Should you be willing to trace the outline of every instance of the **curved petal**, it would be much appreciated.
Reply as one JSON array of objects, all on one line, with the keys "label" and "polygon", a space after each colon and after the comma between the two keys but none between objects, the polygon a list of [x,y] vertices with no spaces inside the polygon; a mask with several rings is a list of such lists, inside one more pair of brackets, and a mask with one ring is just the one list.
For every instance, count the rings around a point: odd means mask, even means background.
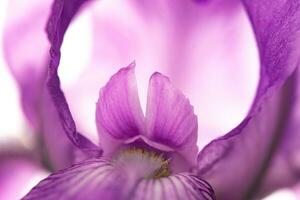
[{"label": "curved petal", "polygon": [[[100,198],[104,200],[123,200],[127,199],[138,200],[143,200],[154,199],[159,200],[165,199],[184,200],[188,199],[191,200],[195,199],[199,200],[206,199],[213,200],[215,199],[213,190],[208,183],[195,176],[187,174],[178,174],[167,178],[155,179],[141,179],[124,172],[122,168],[118,168],[104,160],[100,159],[91,159],[83,162],[64,170],[62,170],[51,175],[36,186],[23,198],[24,200],[35,199],[66,199],[64,200],[73,199],[94,199]],[[136,171],[130,171],[134,174]]]},{"label": "curved petal", "polygon": [[60,59],[60,50],[65,32],[70,23],[74,16],[80,8],[86,1],[82,0],[67,1],[61,0],[56,0],[53,5],[52,10],[47,26],[47,31],[51,46],[50,53],[50,60],[48,77],[47,84],[50,95],[56,108],[57,109],[62,126],[66,134],[75,146],[86,151],[96,155],[101,154],[101,150],[94,144],[84,136],[78,132],[77,132],[75,124],[65,97],[60,87],[60,81],[57,73]]},{"label": "curved petal", "polygon": [[[284,135],[287,133],[286,130],[293,103],[293,96],[295,92],[295,77],[293,76],[287,80],[289,76],[297,66],[299,62],[299,42],[300,14],[300,1],[272,1],[272,5],[267,1],[245,1],[245,6],[248,12],[254,28],[260,52],[261,68],[261,77],[256,99],[248,116],[239,126],[223,137],[213,141],[202,150],[198,158],[199,172],[211,182],[216,191],[218,197],[222,199],[251,199],[257,194],[272,159]],[[238,187],[240,193],[235,193]]]},{"label": "curved petal", "polygon": [[[120,70],[115,74],[101,90],[99,95],[99,99],[97,104],[96,115],[96,121],[100,138],[101,145],[106,155],[107,151],[111,152],[114,147],[117,143],[139,135],[144,133],[145,129],[144,124],[144,116],[140,105],[137,88],[134,71],[134,63],[127,67]],[[111,142],[112,139],[115,142]]]},{"label": "curved petal", "polygon": [[192,163],[195,163],[197,154],[197,118],[193,111],[193,108],[190,104],[189,100],[178,90],[173,86],[168,78],[159,73],[154,73],[151,77],[149,82],[147,106],[146,111],[146,115],[147,137],[151,140],[165,145],[170,147],[183,154],[184,157]]}]

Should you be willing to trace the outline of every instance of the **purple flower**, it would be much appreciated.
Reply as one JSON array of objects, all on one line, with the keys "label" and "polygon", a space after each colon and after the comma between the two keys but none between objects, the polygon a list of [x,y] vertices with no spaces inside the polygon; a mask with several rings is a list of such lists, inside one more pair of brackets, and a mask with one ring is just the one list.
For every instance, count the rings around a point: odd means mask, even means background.
[{"label": "purple flower", "polygon": [[[298,183],[299,162],[297,157],[299,144],[298,135],[299,130],[298,75],[299,53],[300,1],[290,1],[247,0],[241,1],[211,1],[164,3],[160,1],[153,3],[132,1],[140,15],[147,19],[149,24],[156,24],[158,10],[166,7],[171,20],[164,24],[172,24],[166,29],[163,25],[160,30],[167,30],[167,53],[160,64],[174,65],[175,77],[186,72],[191,63],[190,49],[186,45],[190,38],[201,37],[203,32],[191,31],[198,24],[202,25],[211,23],[208,16],[221,13],[218,17],[228,19],[244,8],[252,26],[258,48],[260,61],[260,79],[255,98],[248,114],[237,127],[228,133],[212,141],[197,153],[196,139],[197,135],[196,130],[197,122],[190,105],[181,93],[175,89],[163,75],[156,73],[150,78],[146,115],[145,119],[139,105],[132,65],[119,71],[101,91],[97,107],[97,126],[100,137],[100,146],[95,145],[84,135],[78,132],[65,97],[60,87],[60,81],[57,73],[61,55],[60,50],[65,32],[73,18],[86,1],[71,1],[55,0],[47,27],[48,37],[51,45],[47,85],[51,99],[45,93],[45,102],[49,102],[49,107],[41,104],[46,114],[42,119],[50,129],[57,128],[57,132],[63,139],[65,133],[76,148],[70,147],[72,151],[79,149],[87,159],[69,168],[54,173],[35,187],[25,198],[31,199],[47,197],[55,199],[62,196],[66,199],[87,198],[93,199],[100,196],[105,199],[173,199],[197,199],[214,198],[214,191],[218,199],[249,199],[266,194],[278,188]],[[133,42],[128,45],[117,42],[121,51],[120,60],[129,57],[136,47]],[[25,105],[35,105],[30,98],[36,98],[25,89],[23,99]],[[56,144],[48,129],[45,141],[51,142],[55,146],[62,148],[63,145]],[[61,126],[57,125],[58,119],[56,113],[48,114],[48,108],[57,109]],[[19,83],[24,87],[33,87],[32,79]],[[227,56],[223,61],[230,60],[232,52]],[[33,122],[41,119],[34,114]],[[194,93],[198,93],[198,84],[194,89]],[[228,37],[227,46],[232,46]],[[42,70],[45,65],[38,63]],[[20,73],[21,81],[25,73]],[[61,160],[70,156],[64,155]],[[37,76],[43,80],[45,76]],[[67,139],[62,143],[67,145]],[[143,37],[143,41],[150,39]],[[223,30],[218,30],[221,35]],[[155,51],[150,53],[157,55]]]},{"label": "purple flower", "polygon": [[[190,170],[196,165],[197,155],[197,119],[187,98],[172,86],[168,78],[158,73],[154,73],[151,77],[149,83],[147,109],[145,117],[140,106],[134,72],[134,63],[128,67],[122,69],[112,77],[105,87],[101,89],[96,114],[96,121],[100,137],[103,153],[101,157],[88,159],[71,167],[53,174],[36,186],[24,199],[46,198],[79,199],[93,199],[98,196],[104,199],[187,199],[215,199],[214,193],[210,185]],[[74,143],[87,149],[86,141],[73,139]],[[74,186],[79,187],[73,191]],[[81,184],[77,184],[80,179]]]}]

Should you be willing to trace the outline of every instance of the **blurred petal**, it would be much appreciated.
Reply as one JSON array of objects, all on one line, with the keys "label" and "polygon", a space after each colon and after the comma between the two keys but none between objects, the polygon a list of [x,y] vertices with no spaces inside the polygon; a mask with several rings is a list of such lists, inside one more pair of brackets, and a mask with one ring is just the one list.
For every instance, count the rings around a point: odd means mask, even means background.
[{"label": "blurred petal", "polygon": [[42,91],[44,81],[46,74],[47,57],[50,46],[45,31],[45,26],[50,10],[51,0],[38,1],[40,0],[34,0],[29,3],[25,0],[21,1],[17,0],[9,0],[8,13],[4,30],[4,48],[5,58],[12,73],[19,85],[21,93],[22,105],[26,116],[32,127],[36,130],[40,129],[39,105],[41,100],[40,95]]},{"label": "blurred petal", "polygon": [[292,109],[293,101],[292,97],[295,92],[295,82],[293,77],[286,81],[289,76],[298,64],[299,60],[299,40],[300,16],[299,1],[264,1],[245,1],[245,7],[248,12],[253,25],[259,47],[261,64],[261,77],[256,99],[248,116],[239,126],[226,135],[220,138],[215,140],[205,147],[198,157],[199,173],[211,183],[220,199],[250,199],[254,197],[260,187],[271,160],[282,138],[285,134],[288,119]]},{"label": "blurred petal", "polygon": [[49,75],[47,83],[50,95],[58,112],[61,123],[64,130],[66,134],[76,147],[86,151],[89,154],[101,154],[101,150],[87,138],[78,132],[77,132],[75,124],[64,95],[60,87],[60,81],[57,72],[60,59],[60,50],[64,34],[69,24],[74,16],[85,1],[84,0],[70,1],[56,0],[53,5],[52,10],[50,17],[48,21],[47,28],[48,37],[50,41],[51,45],[50,54]]},{"label": "blurred petal", "polygon": [[101,90],[99,95],[99,99],[97,104],[96,115],[96,121],[100,138],[101,145],[105,153],[108,149],[109,153],[114,147],[117,143],[141,134],[145,133],[144,120],[144,116],[140,105],[137,88],[134,71],[134,63],[127,67],[123,68],[114,75],[109,81]]},{"label": "blurred petal", "polygon": [[107,161],[99,159],[94,159],[92,160],[88,160],[61,171],[54,173],[44,180],[42,181],[27,194],[23,199],[67,199],[95,199],[100,198],[104,200],[118,200],[133,199],[146,200],[155,199],[159,200],[166,199],[172,199],[176,200],[191,199],[200,200],[208,199],[210,200],[215,199],[213,191],[209,184],[202,180],[194,176],[187,174],[178,174],[166,178],[156,179],[147,179],[133,176],[135,173],[134,168],[131,174],[126,173],[122,167],[117,167]]},{"label": "blurred petal", "polygon": [[20,157],[12,156],[4,158],[1,154],[0,167],[0,178],[1,182],[0,187],[0,199],[19,199],[23,196],[29,191],[31,187],[38,183],[40,180],[46,176],[46,172],[42,170],[39,166],[28,159]]},{"label": "blurred petal", "polygon": [[153,141],[170,147],[183,154],[184,157],[192,163],[195,163],[197,154],[197,148],[196,144],[197,140],[197,118],[193,111],[193,108],[190,104],[189,100],[178,90],[173,86],[168,78],[159,73],[154,73],[150,79],[148,91],[148,96],[146,114],[147,133],[147,137]]}]

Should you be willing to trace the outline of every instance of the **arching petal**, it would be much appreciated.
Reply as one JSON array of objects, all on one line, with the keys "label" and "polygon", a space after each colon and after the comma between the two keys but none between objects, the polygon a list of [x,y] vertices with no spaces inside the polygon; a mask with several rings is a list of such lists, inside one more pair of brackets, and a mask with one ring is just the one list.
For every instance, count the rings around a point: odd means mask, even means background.
[{"label": "arching petal", "polygon": [[99,99],[97,104],[96,115],[96,121],[100,138],[101,145],[103,149],[105,154],[112,151],[117,144],[123,141],[142,134],[145,130],[144,125],[144,118],[142,110],[140,105],[137,88],[134,71],[134,63],[129,66],[118,71],[108,82],[101,90],[99,95]]},{"label": "arching petal", "polygon": [[[104,200],[124,200],[128,199],[137,200],[148,200],[152,199],[159,200],[167,199],[182,200],[214,200],[215,198],[213,190],[208,183],[195,176],[188,174],[178,174],[166,178],[156,179],[138,179],[124,172],[122,168],[116,168],[105,160],[97,159],[92,160],[88,160],[63,170],[56,172],[41,182],[35,187],[23,198],[24,200],[41,199],[46,199],[50,200],[59,199],[71,200],[87,199],[87,200],[100,198]],[[135,171],[132,172],[134,176]]]},{"label": "arching petal", "polygon": [[182,93],[173,86],[168,78],[159,73],[154,73],[151,77],[149,83],[146,115],[147,137],[152,140],[170,147],[183,154],[186,159],[192,163],[196,161],[197,148],[196,144],[197,140],[197,118],[189,101]]},{"label": "arching petal", "polygon": [[[300,16],[299,1],[263,1],[244,1],[247,11],[252,22],[260,52],[261,68],[261,77],[256,99],[248,116],[239,126],[223,137],[215,140],[205,147],[199,155],[198,162],[200,170],[199,172],[211,182],[217,194],[220,199],[251,199],[257,194],[264,178],[268,172],[269,163],[275,156],[279,146],[287,132],[286,131],[293,106],[296,85],[295,76],[287,79],[297,66],[299,62],[299,40]],[[240,192],[236,193],[237,188]]]},{"label": "arching petal", "polygon": [[88,1],[80,0],[68,1],[60,0],[56,0],[53,5],[52,10],[47,26],[47,31],[51,46],[50,53],[50,60],[48,77],[47,84],[49,91],[51,97],[58,112],[62,126],[66,134],[75,146],[88,152],[92,152],[92,154],[101,154],[101,150],[83,135],[77,132],[75,124],[65,97],[60,87],[60,81],[58,75],[58,69],[60,58],[60,50],[65,32],[70,23],[74,16],[83,4]]}]

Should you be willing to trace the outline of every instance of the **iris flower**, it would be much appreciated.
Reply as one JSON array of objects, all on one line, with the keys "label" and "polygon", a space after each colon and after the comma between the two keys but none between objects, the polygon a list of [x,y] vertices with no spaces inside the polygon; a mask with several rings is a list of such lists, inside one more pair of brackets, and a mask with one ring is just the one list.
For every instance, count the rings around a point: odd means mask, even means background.
[{"label": "iris flower", "polygon": [[[67,100],[61,88],[58,72],[64,35],[74,17],[86,6],[94,6],[93,1],[76,0],[72,1],[56,0],[49,11],[50,0],[40,3],[40,8],[31,13],[34,20],[24,25],[24,18],[12,17],[12,24],[8,24],[5,46],[8,62],[20,86],[24,110],[34,129],[41,132],[52,160],[64,169],[56,171],[33,188],[23,199],[200,199],[253,199],[264,195],[280,187],[292,186],[298,183],[299,161],[298,153],[299,147],[299,82],[299,53],[300,1],[239,0],[225,1],[155,1],[150,3],[145,1],[130,1],[138,14],[150,25],[162,24],[155,34],[164,36],[161,41],[167,53],[158,56],[159,48],[151,51],[150,58],[160,60],[161,65],[174,65],[173,69],[178,71],[174,79],[182,73],[203,67],[200,62],[193,62],[195,52],[184,45],[202,37],[201,33],[205,33],[201,27],[209,28],[215,17],[231,21],[241,10],[245,11],[251,24],[259,54],[260,77],[254,100],[248,113],[242,121],[228,133],[214,139],[198,151],[196,144],[197,136],[197,119],[187,98],[173,85],[167,77],[157,72],[152,75],[149,82],[146,113],[144,117],[139,101],[134,73],[134,63],[118,71],[101,90],[96,109],[96,123],[100,141],[98,146],[86,136],[78,131]],[[119,42],[114,40],[118,47],[120,64],[133,56],[149,53],[143,50],[140,43],[135,41]],[[95,48],[97,53],[108,53],[110,47],[101,48],[101,43],[96,43]],[[142,37],[142,44],[146,46],[151,45],[153,35],[148,37]],[[234,57],[231,51],[226,51],[228,55],[219,64]],[[90,72],[87,81],[94,87],[101,87],[89,79],[93,77]],[[41,33],[47,19],[47,38]],[[216,34],[221,35],[225,32],[219,29]],[[83,95],[85,91],[77,91],[77,95]],[[101,55],[96,53],[95,58],[101,59]],[[203,96],[199,92],[196,88],[193,92]],[[115,30],[108,35],[113,38]],[[227,46],[232,46],[228,37]],[[201,53],[208,47],[203,45]],[[190,69],[188,65],[198,64]],[[24,29],[26,34],[19,37]],[[138,67],[140,58],[136,58]],[[94,72],[94,67],[87,69]],[[33,36],[35,40],[27,39]],[[14,9],[21,8],[15,5]],[[22,23],[17,23],[20,18]]]}]

